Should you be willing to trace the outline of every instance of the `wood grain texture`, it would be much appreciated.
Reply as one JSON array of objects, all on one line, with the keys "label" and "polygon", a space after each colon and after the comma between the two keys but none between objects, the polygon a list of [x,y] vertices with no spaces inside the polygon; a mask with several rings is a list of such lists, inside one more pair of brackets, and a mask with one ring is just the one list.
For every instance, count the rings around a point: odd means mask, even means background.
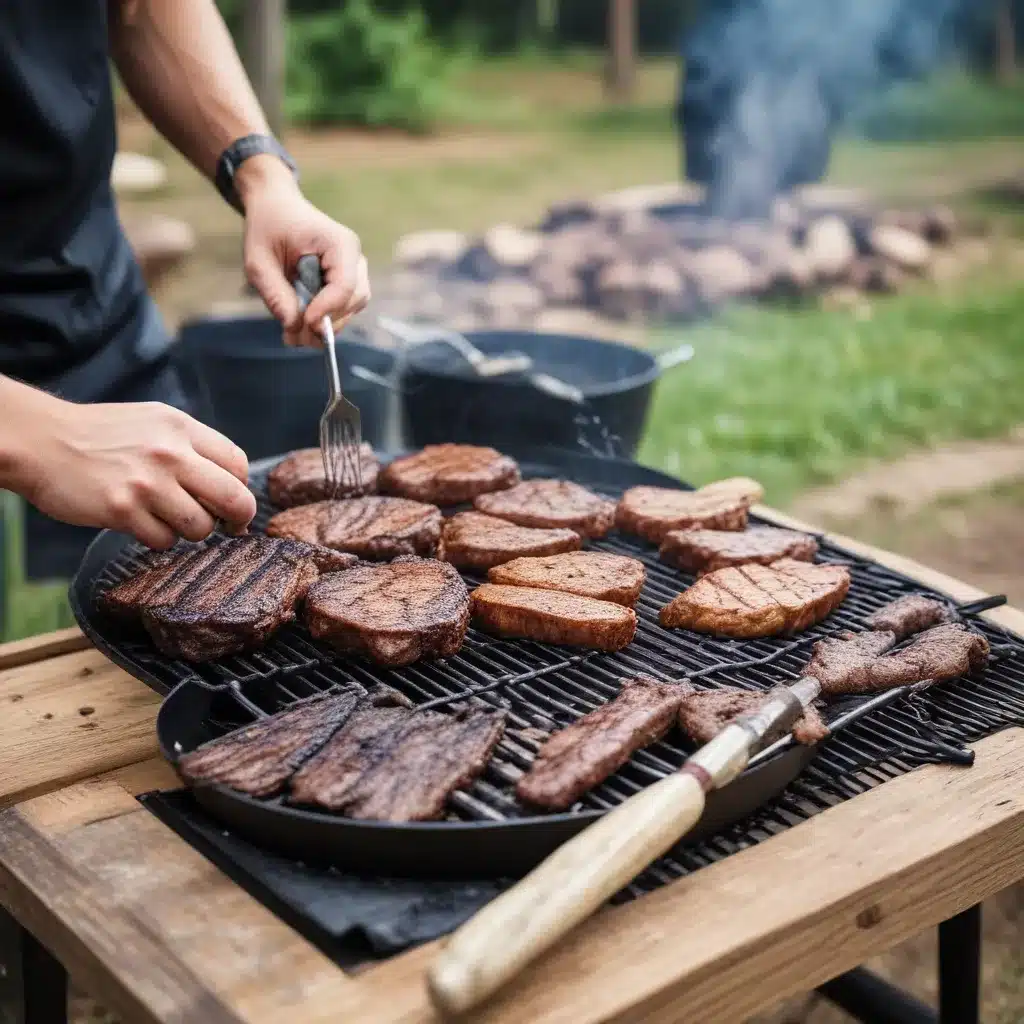
[{"label": "wood grain texture", "polygon": [[156,755],[155,719],[160,697],[91,648],[79,652],[16,665],[0,673],[0,807]]},{"label": "wood grain texture", "polygon": [[0,644],[0,671],[89,648],[91,646],[87,637],[75,626],[67,629]]},{"label": "wood grain texture", "polygon": [[244,1020],[287,1024],[336,1020],[350,983],[343,973],[139,805],[125,788],[110,780],[81,784],[25,802],[0,814],[0,899],[60,958],[85,988],[127,1021],[175,1024],[231,1024]]}]

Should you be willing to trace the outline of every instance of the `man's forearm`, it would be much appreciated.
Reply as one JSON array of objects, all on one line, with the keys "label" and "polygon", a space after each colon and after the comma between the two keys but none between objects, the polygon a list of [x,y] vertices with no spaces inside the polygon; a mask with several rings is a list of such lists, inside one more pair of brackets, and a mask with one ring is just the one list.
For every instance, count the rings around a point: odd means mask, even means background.
[{"label": "man's forearm", "polygon": [[47,393],[0,375],[0,489],[25,494],[31,483],[33,455],[39,437],[54,415],[59,415],[64,403]]},{"label": "man's forearm", "polygon": [[[213,179],[219,155],[235,140],[248,134],[268,132],[267,122],[243,68],[232,39],[213,0],[111,0],[111,50],[126,89],[156,128],[206,176]],[[246,162],[236,184],[245,197],[246,178],[258,178],[267,175],[292,177],[287,168],[273,157],[258,157]]]}]

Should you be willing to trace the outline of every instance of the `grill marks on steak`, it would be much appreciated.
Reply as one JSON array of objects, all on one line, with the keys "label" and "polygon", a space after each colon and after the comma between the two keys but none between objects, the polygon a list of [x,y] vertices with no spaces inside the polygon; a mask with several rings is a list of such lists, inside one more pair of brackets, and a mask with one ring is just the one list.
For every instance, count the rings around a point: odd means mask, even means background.
[{"label": "grill marks on steak", "polygon": [[429,445],[417,453],[396,459],[381,472],[380,479],[381,489],[390,493],[432,504],[453,505],[472,500],[479,495],[509,487],[520,481],[519,465],[511,458],[489,447],[454,444]]},{"label": "grill marks on steak", "polygon": [[312,635],[345,652],[358,654],[377,664],[398,667],[420,660],[441,658],[457,653],[463,643],[469,619],[469,597],[464,583],[454,567],[436,560],[407,557],[385,565],[365,565],[324,577],[311,588],[307,597],[305,619]]},{"label": "grill marks on steak", "polygon": [[355,561],[351,556],[341,556],[300,543],[252,535],[196,547],[163,559],[100,596],[101,607],[120,617],[139,620],[163,654],[190,661],[203,661],[263,645],[280,627],[295,618],[295,609],[318,576],[320,566],[335,567]]},{"label": "grill marks on steak", "polygon": [[365,705],[357,710],[318,755],[308,762],[292,779],[289,799],[294,803],[320,807],[359,819],[397,822],[435,820],[442,817],[447,799],[454,790],[467,785],[482,773],[504,730],[504,715],[473,709],[454,716],[431,711],[416,712],[401,708],[379,708]]},{"label": "grill marks on steak", "polygon": [[740,532],[723,530],[695,529],[672,531],[667,534],[660,547],[659,555],[662,560],[684,571],[700,575],[725,567],[754,563],[766,565],[785,557],[811,562],[819,549],[815,537],[800,532],[768,526],[752,526]]},{"label": "grill marks on steak", "polygon": [[615,523],[620,529],[659,545],[671,531],[698,528],[731,531],[743,531],[747,525],[750,506],[761,499],[764,491],[756,481],[738,477],[716,482],[694,491],[646,486],[632,487],[624,493],[615,511]]},{"label": "grill marks on steak", "polygon": [[[959,623],[946,623],[917,634],[908,645],[893,653],[870,656],[870,637],[895,638],[890,631],[857,634],[846,640],[822,640],[815,645],[806,673],[817,678],[828,696],[877,692],[925,681],[942,681],[968,674],[986,664],[990,651],[988,640]],[[875,640],[880,647],[883,640]]]},{"label": "grill marks on steak", "polygon": [[596,786],[618,769],[638,750],[660,739],[672,725],[684,698],[693,689],[686,683],[664,683],[644,677],[624,682],[618,697],[551,736],[541,747],[529,771],[518,781],[516,793],[519,799],[528,804],[551,811],[561,811],[569,808],[586,792]]},{"label": "grill marks on steak", "polygon": [[489,570],[488,579],[491,583],[553,590],[615,603],[631,608],[635,605],[647,574],[642,563],[635,559],[603,552],[573,551],[546,557],[517,558]]},{"label": "grill marks on steak", "polygon": [[302,449],[291,453],[273,467],[267,477],[267,490],[271,503],[280,508],[287,508],[321,501],[368,494],[376,489],[379,464],[371,446],[365,443],[360,446],[361,487],[356,487],[354,480],[343,485],[339,493],[331,494],[324,471],[322,452],[317,448]]},{"label": "grill marks on steak", "polygon": [[501,519],[480,513],[467,511],[456,514],[444,522],[438,556],[444,560],[463,569],[489,569],[519,556],[532,555],[550,555],[579,549],[583,543],[579,534],[570,529],[541,529],[518,526]]},{"label": "grill marks on steak", "polygon": [[[745,690],[738,688],[723,688],[694,691],[682,698],[678,716],[680,728],[698,745],[706,744],[737,717],[755,712],[769,699],[770,693]],[[793,735],[801,744],[810,745],[819,742],[828,736],[829,730],[816,709],[809,707],[793,728]]]},{"label": "grill marks on steak", "polygon": [[688,628],[696,631],[738,638],[756,638],[800,631],[822,620],[842,602],[850,587],[850,574],[847,568],[838,565],[806,563],[783,558],[767,566],[756,564],[720,569],[705,575],[661,610],[659,618],[662,625],[668,628]]},{"label": "grill marks on steak", "polygon": [[189,784],[221,784],[256,797],[268,797],[280,793],[291,776],[328,741],[335,731],[345,723],[360,700],[360,693],[353,692],[307,701],[204,744],[178,760],[178,769]]},{"label": "grill marks on steak", "polygon": [[267,535],[293,539],[351,553],[370,560],[385,560],[404,555],[433,555],[440,536],[442,518],[439,508],[402,498],[366,496],[338,501],[324,501],[285,510],[272,517],[267,527]]},{"label": "grill marks on steak", "polygon": [[583,537],[597,539],[605,536],[613,526],[615,505],[572,481],[548,479],[526,481],[501,492],[479,496],[473,503],[478,511],[501,518],[522,526],[572,529]]},{"label": "grill marks on steak", "polygon": [[488,582],[471,593],[471,607],[474,620],[484,630],[505,637],[525,638],[547,643],[583,647],[606,651],[618,651],[627,646],[636,634],[637,618],[633,610],[614,603],[555,591],[524,587],[496,585]]},{"label": "grill marks on steak", "polygon": [[922,595],[911,594],[899,598],[883,607],[867,618],[866,623],[870,629],[894,632],[897,641],[901,641],[915,633],[943,623],[954,621],[956,615],[943,601]]}]

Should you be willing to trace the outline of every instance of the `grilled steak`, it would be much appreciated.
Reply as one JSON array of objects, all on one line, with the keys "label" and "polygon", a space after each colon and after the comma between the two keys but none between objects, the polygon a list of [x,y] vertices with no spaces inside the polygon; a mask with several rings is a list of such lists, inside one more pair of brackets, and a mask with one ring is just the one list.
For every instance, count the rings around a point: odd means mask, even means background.
[{"label": "grilled steak", "polygon": [[428,445],[417,453],[396,459],[381,472],[380,488],[387,492],[424,502],[443,505],[454,505],[471,500],[479,495],[512,486],[520,480],[519,467],[515,461],[492,448],[455,444]]},{"label": "grilled steak", "polygon": [[607,651],[621,650],[631,642],[635,634],[637,619],[634,611],[612,603],[560,592],[524,587],[484,584],[471,593],[471,607],[475,622],[483,629],[501,636],[526,638],[548,643],[585,647]]},{"label": "grilled steak", "polygon": [[601,538],[610,531],[614,518],[615,505],[572,481],[545,479],[525,481],[505,491],[481,496],[474,501],[474,507],[479,511],[528,527],[569,528],[587,538]]},{"label": "grilled steak", "polygon": [[288,508],[335,498],[342,498],[372,493],[376,488],[379,465],[371,445],[363,443],[360,448],[361,487],[356,487],[352,480],[333,496],[328,489],[320,448],[305,449],[293,452],[274,466],[267,477],[267,490],[271,502],[279,508]]},{"label": "grilled steak", "polygon": [[313,636],[325,640],[341,651],[357,653],[376,663],[389,666],[403,666],[419,660],[441,658],[457,653],[463,642],[469,619],[469,600],[465,585],[454,567],[434,560],[404,557],[384,565],[365,565],[324,577],[309,589],[304,617]]},{"label": "grilled steak", "polygon": [[524,803],[554,811],[567,810],[586,792],[596,786],[618,769],[638,750],[660,739],[672,725],[684,697],[693,690],[686,684],[662,683],[646,677],[624,682],[620,693],[616,698],[554,734],[541,746],[530,769],[518,782],[516,794]]},{"label": "grilled steak", "polygon": [[267,535],[294,539],[352,553],[369,560],[386,560],[403,555],[432,555],[439,539],[442,519],[440,511],[434,506],[400,498],[367,496],[337,501],[324,501],[285,510],[272,517],[267,527]]},{"label": "grilled steak", "polygon": [[[852,693],[878,692],[927,680],[942,681],[966,674],[986,664],[990,651],[987,639],[959,623],[945,623],[920,633],[904,648],[861,665],[857,671],[845,675],[834,669],[839,654],[834,647],[820,650],[822,644],[817,645],[807,672],[820,680],[824,692],[831,696]],[[821,675],[829,675],[828,682]],[[892,633],[881,633],[883,637]]]},{"label": "grilled steak", "polygon": [[752,526],[742,531],[695,529],[673,531],[667,534],[660,547],[659,555],[662,560],[684,571],[701,575],[724,567],[755,563],[767,565],[784,557],[811,562],[818,551],[818,542],[805,533],[768,526]]},{"label": "grilled steak", "polygon": [[824,639],[815,643],[805,674],[818,679],[825,694],[836,694],[864,692],[871,689],[871,669],[880,656],[893,648],[896,642],[895,635],[890,631],[867,631],[862,633],[845,633],[838,637]]},{"label": "grilled steak", "polygon": [[[709,742],[738,716],[755,712],[768,698],[768,693],[752,691],[736,688],[723,688],[696,691],[682,699],[678,717],[680,728],[699,746]],[[819,742],[828,736],[829,731],[817,710],[811,707],[797,722],[793,728],[793,735],[801,744],[810,745]]]},{"label": "grilled steak", "polygon": [[615,523],[622,531],[637,535],[651,542],[660,544],[671,531],[695,528],[735,531],[744,530],[747,524],[749,507],[761,498],[763,492],[756,482],[743,478],[730,478],[693,491],[647,486],[634,487],[624,493],[616,509]]},{"label": "grilled steak", "polygon": [[358,710],[316,758],[309,762],[292,780],[290,799],[295,803],[318,806],[359,819],[397,822],[435,820],[442,817],[447,799],[454,790],[467,785],[481,774],[504,730],[504,715],[472,709],[458,715],[365,707]]},{"label": "grilled steak", "polygon": [[541,529],[518,526],[507,521],[477,512],[461,512],[444,521],[438,556],[456,566],[466,569],[487,569],[520,556],[531,555],[547,555],[576,550],[582,546],[582,540],[577,532],[566,529]]},{"label": "grilled steak", "polygon": [[221,784],[253,796],[272,796],[282,791],[287,781],[302,764],[316,753],[347,720],[360,699],[358,691],[335,696],[310,700],[206,743],[179,759],[178,767],[184,779],[191,784]]},{"label": "grilled steak", "polygon": [[945,603],[937,599],[921,595],[912,594],[901,597],[883,607],[867,618],[866,623],[870,629],[894,632],[897,641],[901,641],[913,634],[937,625],[955,620],[955,614]]},{"label": "grilled steak", "polygon": [[635,559],[602,552],[573,551],[548,557],[530,557],[518,558],[491,569],[487,577],[491,583],[558,591],[615,603],[632,608],[635,604],[643,585],[646,574],[643,563]]},{"label": "grilled steak", "polygon": [[668,628],[681,628],[739,638],[767,637],[786,632],[797,632],[822,620],[842,602],[850,587],[850,573],[844,566],[806,563],[784,558],[769,566],[754,564],[720,569],[703,576],[661,610],[659,618],[662,625]]},{"label": "grilled steak", "polygon": [[200,662],[262,645],[283,625],[295,618],[295,608],[319,574],[319,567],[338,568],[356,561],[353,556],[324,551],[301,543],[250,535],[195,547],[163,559],[103,594],[99,601],[105,610],[120,617],[140,621],[159,649],[171,657]]}]

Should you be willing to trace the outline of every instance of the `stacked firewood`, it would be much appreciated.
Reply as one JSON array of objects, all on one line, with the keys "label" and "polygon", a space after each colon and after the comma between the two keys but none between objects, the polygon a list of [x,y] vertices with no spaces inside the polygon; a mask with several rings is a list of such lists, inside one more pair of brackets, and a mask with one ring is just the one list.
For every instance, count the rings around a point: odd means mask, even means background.
[{"label": "stacked firewood", "polygon": [[569,202],[553,207],[541,224],[528,230],[502,224],[473,239],[448,230],[405,236],[395,249],[396,273],[377,291],[387,308],[398,315],[445,319],[475,326],[516,327],[543,326],[556,310],[579,310],[613,320],[692,320],[731,302],[811,295],[836,296],[894,292],[910,279],[928,274],[938,256],[954,244],[958,229],[953,213],[944,207],[910,211],[875,211],[864,201],[812,202],[780,198],[770,222],[730,222],[707,215],[698,201],[665,202],[666,189],[647,189],[630,198]]}]

